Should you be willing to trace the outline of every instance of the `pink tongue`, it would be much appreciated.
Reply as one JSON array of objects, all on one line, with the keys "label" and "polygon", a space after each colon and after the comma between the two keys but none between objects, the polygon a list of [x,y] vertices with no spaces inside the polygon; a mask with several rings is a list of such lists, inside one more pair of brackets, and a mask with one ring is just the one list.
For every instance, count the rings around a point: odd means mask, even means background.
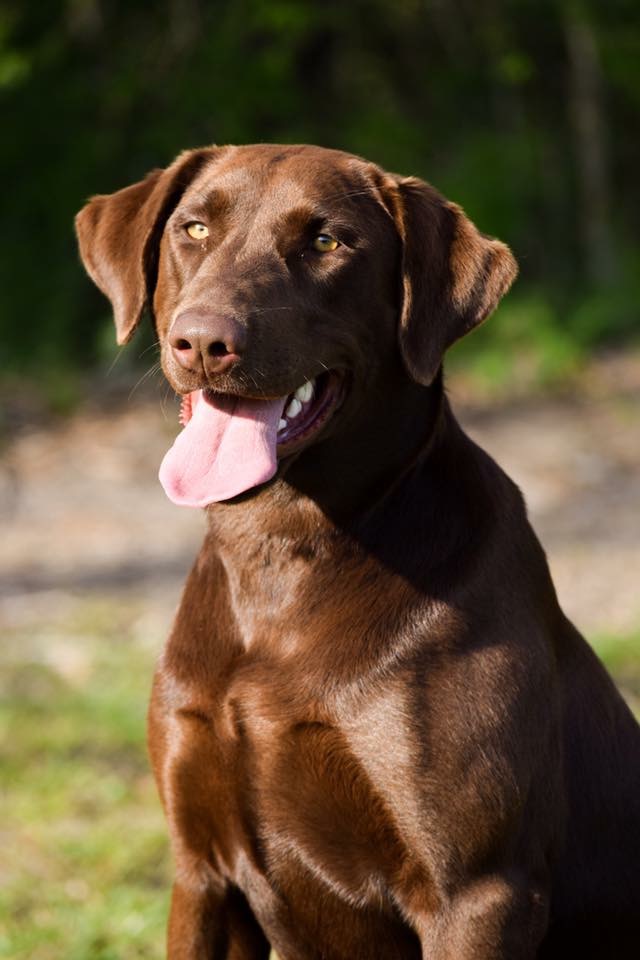
[{"label": "pink tongue", "polygon": [[256,400],[225,396],[216,396],[214,405],[201,390],[190,395],[192,415],[163,460],[159,472],[160,481],[169,498],[176,504],[197,507],[228,499],[271,478],[277,470],[276,448],[278,424],[283,412],[286,397],[273,400]]}]

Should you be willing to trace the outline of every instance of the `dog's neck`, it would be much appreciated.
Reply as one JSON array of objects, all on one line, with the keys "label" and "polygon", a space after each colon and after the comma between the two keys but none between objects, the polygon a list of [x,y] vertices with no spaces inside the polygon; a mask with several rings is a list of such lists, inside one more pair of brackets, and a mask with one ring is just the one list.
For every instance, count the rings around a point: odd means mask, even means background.
[{"label": "dog's neck", "polygon": [[368,391],[365,413],[348,432],[338,434],[310,449],[291,465],[283,480],[293,488],[316,503],[326,517],[342,527],[348,527],[373,509],[418,460],[426,455],[442,421],[445,403],[441,371],[431,387],[422,387],[407,378],[404,373],[394,381],[388,381],[383,392]]},{"label": "dog's neck", "polygon": [[[287,629],[287,623],[312,622],[319,637],[323,634],[322,613],[329,595],[354,643],[367,644],[368,632],[351,622],[361,608],[360,592],[368,597],[374,619],[398,625],[399,634],[392,630],[378,652],[380,663],[401,641],[401,627],[410,609],[437,620],[455,615],[457,585],[482,567],[481,557],[500,518],[501,504],[514,496],[504,486],[510,483],[492,461],[465,435],[452,414],[440,380],[431,387],[394,398],[393,410],[379,422],[389,430],[383,444],[375,430],[359,437],[350,471],[343,468],[349,460],[334,438],[300,456],[299,467],[242,502],[218,504],[208,510],[210,529],[199,565],[204,571],[210,563],[224,568],[230,608],[245,648],[260,646],[294,655],[297,633]],[[319,676],[332,673],[335,650],[321,645],[317,667]],[[405,430],[391,431],[400,410]],[[343,465],[339,476],[335,472],[335,464]]]},{"label": "dog's neck", "polygon": [[[351,462],[335,438],[310,450],[299,460],[299,467],[241,502],[216,504],[209,509],[209,532],[200,562],[202,570],[211,562],[224,568],[230,606],[246,648],[266,642],[271,650],[287,649],[285,624],[318,616],[328,590],[347,620],[359,608],[353,593],[365,588],[387,617],[394,618],[393,598],[401,598],[405,606],[429,604],[445,610],[450,584],[455,583],[461,549],[473,557],[473,546],[492,513],[476,468],[478,453],[454,420],[439,379],[432,387],[394,398],[393,408],[378,423],[388,431],[382,444],[376,431],[360,435]],[[405,582],[401,591],[389,591],[390,578]],[[391,430],[401,415],[403,429]],[[472,503],[479,504],[477,515],[472,515]],[[334,464],[344,465],[338,476]],[[474,486],[475,498],[469,495],[469,487]]]},{"label": "dog's neck", "polygon": [[228,552],[233,561],[242,563],[243,543],[250,552],[260,540],[266,538],[297,550],[306,542],[317,544],[321,537],[334,538],[341,533],[352,536],[371,524],[376,525],[376,518],[386,512],[388,499],[407,477],[427,463],[433,450],[443,442],[454,420],[445,398],[441,371],[431,386],[421,387],[405,378],[391,393],[385,393],[369,404],[365,416],[354,429],[343,435],[338,434],[304,451],[279,478],[257,491],[228,502],[216,504],[208,508],[208,519],[213,541],[222,553]]}]

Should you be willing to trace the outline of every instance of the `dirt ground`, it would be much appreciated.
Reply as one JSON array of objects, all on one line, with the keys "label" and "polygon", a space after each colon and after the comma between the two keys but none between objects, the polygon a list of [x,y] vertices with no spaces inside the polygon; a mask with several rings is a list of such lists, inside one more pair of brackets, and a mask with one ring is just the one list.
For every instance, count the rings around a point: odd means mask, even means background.
[{"label": "dirt ground", "polygon": [[[24,416],[6,440],[0,465],[0,600],[10,621],[26,608],[45,607],[63,596],[97,592],[143,593],[160,617],[168,620],[203,532],[201,512],[174,506],[167,501],[157,481],[157,466],[178,430],[176,406],[161,399],[160,387],[152,395],[136,392],[129,401],[107,402],[97,398],[68,420],[37,426]],[[588,636],[636,632],[640,624],[640,357],[636,354],[613,354],[594,362],[571,391],[499,402],[481,402],[460,378],[448,383],[454,408],[470,434],[502,465],[523,490],[534,525],[546,549],[564,610]]]}]

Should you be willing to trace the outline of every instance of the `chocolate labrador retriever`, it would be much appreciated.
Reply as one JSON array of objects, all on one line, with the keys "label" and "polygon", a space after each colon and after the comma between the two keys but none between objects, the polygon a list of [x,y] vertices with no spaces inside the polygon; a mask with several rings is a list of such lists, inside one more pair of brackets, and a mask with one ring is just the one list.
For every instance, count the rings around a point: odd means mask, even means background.
[{"label": "chocolate labrador retriever", "polygon": [[515,277],[517,267],[507,246],[480,233],[460,209],[421,180],[393,175],[355,156],[314,146],[211,147],[183,153],[170,167],[110,196],[95,196],[76,218],[81,254],[90,275],[113,303],[119,343],[129,340],[146,305],[152,309],[167,379],[183,398],[183,430],[161,466],[161,482],[176,503],[207,507],[208,530],[155,678],[149,718],[150,752],[168,821],[177,865],[168,936],[170,960],[267,958],[271,947],[282,960],[427,958],[431,960],[623,960],[640,956],[640,739],[638,727],[602,666],[559,608],[543,552],[529,525],[520,491],[456,423],[443,389],[441,363],[446,348],[489,316]]}]

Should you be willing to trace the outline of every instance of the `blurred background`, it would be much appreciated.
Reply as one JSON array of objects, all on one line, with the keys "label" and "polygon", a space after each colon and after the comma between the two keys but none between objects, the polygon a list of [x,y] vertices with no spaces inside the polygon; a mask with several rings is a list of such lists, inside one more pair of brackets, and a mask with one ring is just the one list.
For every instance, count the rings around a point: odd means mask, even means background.
[{"label": "blurred background", "polygon": [[152,369],[157,358],[150,329],[116,352],[109,307],[79,266],[71,219],[89,195],[118,189],[167,164],[183,148],[215,142],[312,142],[357,152],[397,172],[421,175],[463,206],[481,229],[510,243],[521,265],[519,282],[489,323],[450,352],[448,388],[464,425],[520,483],[548,554],[562,604],[608,664],[631,705],[640,703],[640,515],[638,489],[640,458],[640,136],[640,14],[636,0],[323,0],[46,0],[30,3],[0,2],[0,100],[2,107],[0,274],[0,573],[2,792],[0,888],[0,957],[42,959],[161,958],[170,876],[165,831],[144,748],[145,711],[152,670],[204,526],[200,515],[168,504],[155,478],[160,459],[178,429],[175,400]]}]

